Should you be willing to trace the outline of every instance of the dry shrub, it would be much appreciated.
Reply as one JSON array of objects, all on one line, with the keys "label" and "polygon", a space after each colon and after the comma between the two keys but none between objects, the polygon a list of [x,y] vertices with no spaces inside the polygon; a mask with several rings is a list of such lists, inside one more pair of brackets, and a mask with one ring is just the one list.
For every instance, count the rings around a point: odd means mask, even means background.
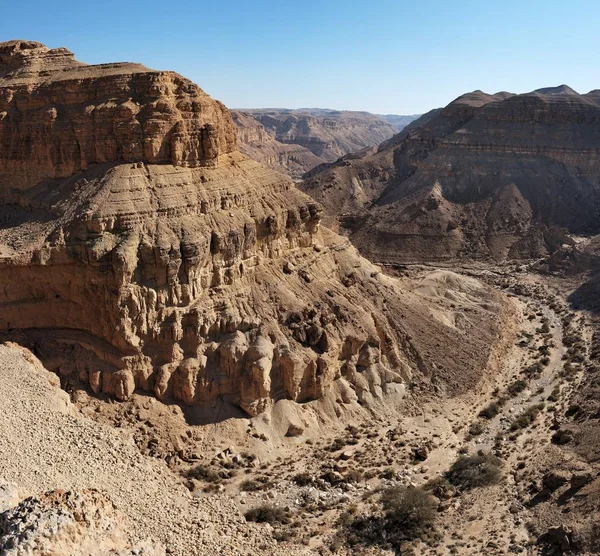
[{"label": "dry shrub", "polygon": [[468,489],[496,484],[502,479],[501,460],[494,456],[487,454],[470,456],[462,456],[458,458],[447,473],[446,476],[449,482],[459,488]]}]

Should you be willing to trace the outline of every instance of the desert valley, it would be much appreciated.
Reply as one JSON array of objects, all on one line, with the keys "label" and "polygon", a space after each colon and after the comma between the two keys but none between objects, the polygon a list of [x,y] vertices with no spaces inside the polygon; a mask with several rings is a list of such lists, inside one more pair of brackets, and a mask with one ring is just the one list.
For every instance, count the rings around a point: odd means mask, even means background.
[{"label": "desert valley", "polygon": [[27,40],[11,40],[0,44],[0,554],[16,555],[393,554],[411,555],[600,554],[600,89],[580,94],[564,84],[522,93],[469,91],[444,106],[419,115],[390,115],[331,109],[229,109],[181,74],[133,63],[84,64],[69,50]]}]

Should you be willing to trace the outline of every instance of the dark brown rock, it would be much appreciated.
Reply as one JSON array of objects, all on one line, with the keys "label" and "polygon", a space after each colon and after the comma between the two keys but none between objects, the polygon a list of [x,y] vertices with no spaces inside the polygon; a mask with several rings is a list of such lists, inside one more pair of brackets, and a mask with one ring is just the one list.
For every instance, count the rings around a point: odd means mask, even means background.
[{"label": "dark brown rock", "polygon": [[391,263],[462,258],[490,258],[497,259],[538,257],[560,247],[567,240],[564,231],[591,234],[600,232],[600,194],[596,186],[600,173],[600,97],[596,91],[582,96],[565,87],[519,95],[504,93],[490,95],[477,91],[461,96],[442,110],[433,111],[414,122],[393,138],[370,151],[342,159],[329,167],[312,173],[301,188],[326,207],[326,222],[346,227],[360,250],[374,260]]}]

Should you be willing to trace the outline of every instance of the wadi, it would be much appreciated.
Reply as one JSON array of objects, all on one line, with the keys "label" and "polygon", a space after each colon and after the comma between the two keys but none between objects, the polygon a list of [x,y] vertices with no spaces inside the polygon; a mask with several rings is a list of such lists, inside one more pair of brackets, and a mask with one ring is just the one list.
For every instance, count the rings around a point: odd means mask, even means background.
[{"label": "wadi", "polygon": [[401,554],[590,554],[599,553],[600,454],[600,355],[598,213],[600,205],[600,92],[580,94],[564,85],[521,94],[472,92],[419,117],[314,109],[230,110],[181,74],[133,63],[85,64],[66,48],[50,48],[37,41],[13,40],[0,44],[0,551],[6,555]]}]

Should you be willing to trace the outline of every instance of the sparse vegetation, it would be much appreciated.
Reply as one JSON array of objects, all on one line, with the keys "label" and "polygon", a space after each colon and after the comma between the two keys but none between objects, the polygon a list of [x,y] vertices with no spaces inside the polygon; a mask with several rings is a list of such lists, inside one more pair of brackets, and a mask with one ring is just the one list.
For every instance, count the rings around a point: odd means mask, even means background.
[{"label": "sparse vegetation", "polygon": [[345,544],[352,547],[360,545],[371,546],[376,546],[386,549],[398,550],[403,542],[419,539],[425,541],[432,540],[435,536],[434,525],[437,513],[437,503],[434,497],[423,489],[416,487],[393,487],[383,491],[380,501],[381,512],[371,516],[354,517],[354,513],[345,513],[338,523],[343,527],[336,539],[336,544]]},{"label": "sparse vegetation", "polygon": [[479,412],[479,417],[490,420],[500,413],[501,405],[497,402],[492,402]]},{"label": "sparse vegetation", "polygon": [[223,478],[222,473],[212,467],[204,465],[198,465],[187,472],[188,478],[192,478],[198,480],[211,483],[217,483],[221,482]]},{"label": "sparse vegetation", "polygon": [[520,379],[515,381],[508,386],[506,390],[509,395],[514,397],[515,396],[523,391],[527,388],[527,383],[523,380]]},{"label": "sparse vegetation", "polygon": [[511,425],[510,430],[515,431],[522,429],[530,425],[536,418],[539,413],[544,409],[545,405],[541,403],[529,407],[514,420]]},{"label": "sparse vegetation", "polygon": [[303,473],[296,474],[293,478],[294,482],[299,486],[306,486],[312,483],[313,481],[313,476],[307,472],[303,472]]},{"label": "sparse vegetation", "polygon": [[480,422],[473,422],[469,427],[469,428],[468,432],[470,436],[478,436],[482,434],[485,430],[485,426]]},{"label": "sparse vegetation", "polygon": [[434,498],[423,489],[415,487],[392,487],[383,492],[381,498],[381,503],[384,511],[389,520],[404,529],[405,533],[413,537],[415,536],[433,524],[436,514],[437,504]]},{"label": "sparse vegetation", "polygon": [[269,487],[271,483],[267,476],[259,476],[254,479],[249,479],[245,480],[240,483],[240,490],[248,492],[251,492],[263,490]]}]

